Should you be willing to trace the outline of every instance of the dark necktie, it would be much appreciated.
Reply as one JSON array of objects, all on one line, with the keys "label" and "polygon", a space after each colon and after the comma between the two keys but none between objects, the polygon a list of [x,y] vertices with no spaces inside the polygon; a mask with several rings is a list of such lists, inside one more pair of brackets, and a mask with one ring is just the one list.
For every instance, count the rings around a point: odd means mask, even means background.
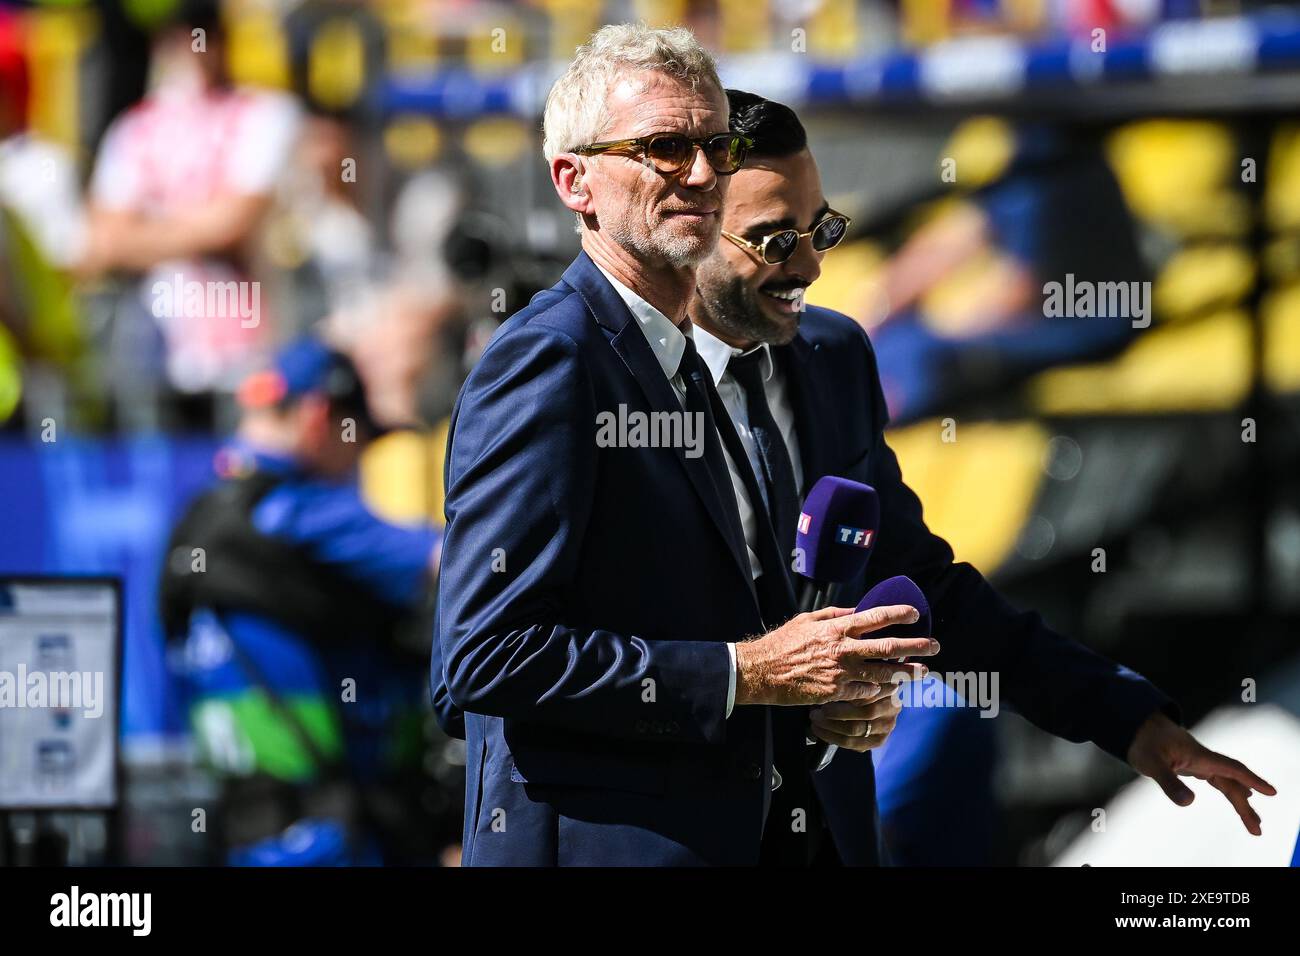
[{"label": "dark necktie", "polygon": [[711,405],[710,396],[711,383],[706,382],[707,373],[690,336],[685,337],[685,348],[678,369],[685,386],[685,406],[687,412],[702,414],[704,423],[704,460],[717,494],[725,510],[733,547],[741,557],[744,567],[749,567],[747,546],[729,471],[723,453],[720,434]]},{"label": "dark necktie", "polygon": [[[774,763],[781,770],[784,785],[775,793],[766,824],[759,858],[763,865],[808,866],[825,839],[823,814],[806,765],[807,753],[808,708],[804,707],[772,708]],[[789,556],[795,544],[796,526],[800,506],[791,457],[768,402],[762,378],[765,350],[757,349],[747,355],[733,357],[727,367],[744,392],[749,426],[756,448],[771,526],[782,555],[783,586],[791,581]],[[805,822],[802,830],[793,827],[797,810]]]},{"label": "dark necktie", "polygon": [[[757,550],[764,572],[756,583],[765,621],[770,628],[781,624],[793,614],[795,606],[789,571],[789,552],[793,549],[799,504],[791,459],[768,405],[762,383],[760,365],[747,359],[763,359],[760,351],[751,356],[732,358],[728,366],[746,393],[750,429],[758,449],[763,476],[754,476],[749,458],[715,389],[711,395],[721,437],[738,469],[754,512]],[[760,860],[763,865],[807,866],[825,840],[823,816],[806,764],[808,707],[775,707],[771,709],[774,765],[782,776],[782,785],[773,795],[761,846]],[[789,525],[782,538],[776,530],[779,514]],[[795,810],[803,818],[804,826],[797,830],[793,828]]]},{"label": "dark necktie", "polygon": [[763,488],[773,528],[782,554],[787,555],[794,549],[799,508],[799,498],[790,453],[768,403],[762,377],[763,364],[766,360],[764,349],[756,349],[749,354],[733,357],[728,364],[728,370],[742,388],[745,395],[749,427],[754,440],[762,472]]}]

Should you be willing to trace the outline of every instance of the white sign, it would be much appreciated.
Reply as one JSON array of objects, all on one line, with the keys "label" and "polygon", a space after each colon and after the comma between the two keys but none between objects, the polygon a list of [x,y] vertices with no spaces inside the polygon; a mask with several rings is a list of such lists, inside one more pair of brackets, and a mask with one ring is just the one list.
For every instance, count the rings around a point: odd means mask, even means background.
[{"label": "white sign", "polygon": [[111,583],[68,580],[18,581],[0,579],[0,808],[108,808],[116,802],[119,619],[118,592]]}]

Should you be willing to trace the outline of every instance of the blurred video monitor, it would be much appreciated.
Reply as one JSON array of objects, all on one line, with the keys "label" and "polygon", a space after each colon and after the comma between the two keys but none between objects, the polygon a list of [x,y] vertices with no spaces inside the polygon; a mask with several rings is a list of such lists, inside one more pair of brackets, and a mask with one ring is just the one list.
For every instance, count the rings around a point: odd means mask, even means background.
[{"label": "blurred video monitor", "polygon": [[120,646],[120,586],[116,580],[0,577],[0,809],[108,809],[117,803],[117,742]]}]

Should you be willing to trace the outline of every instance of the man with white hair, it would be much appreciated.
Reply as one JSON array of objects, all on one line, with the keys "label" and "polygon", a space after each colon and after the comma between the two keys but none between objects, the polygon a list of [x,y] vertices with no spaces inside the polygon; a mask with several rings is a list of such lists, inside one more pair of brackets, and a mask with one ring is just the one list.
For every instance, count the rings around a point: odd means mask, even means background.
[{"label": "man with white hair", "polygon": [[871,698],[892,678],[917,676],[924,668],[882,659],[934,654],[930,639],[871,639],[872,632],[916,620],[916,609],[900,605],[862,613],[838,607],[792,617],[793,595],[763,509],[748,498],[753,476],[726,453],[717,428],[731,426],[693,347],[687,310],[698,264],[717,246],[727,177],[742,164],[749,141],[728,130],[728,106],[712,60],[688,31],[606,26],[582,47],[547,99],[544,150],[558,197],[576,216],[582,251],[560,281],[503,324],[469,378],[453,413],[447,468],[446,535],[432,678],[435,706],[446,728],[465,733],[468,746],[465,865],[745,865],[759,862],[765,829],[791,823],[767,820],[771,793],[807,745],[773,732],[772,708]]}]

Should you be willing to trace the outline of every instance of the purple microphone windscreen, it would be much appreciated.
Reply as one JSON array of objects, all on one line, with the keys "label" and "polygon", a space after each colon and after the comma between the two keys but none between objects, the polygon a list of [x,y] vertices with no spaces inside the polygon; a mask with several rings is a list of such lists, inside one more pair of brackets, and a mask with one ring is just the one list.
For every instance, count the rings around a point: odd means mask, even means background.
[{"label": "purple microphone windscreen", "polygon": [[803,564],[794,568],[798,573],[820,584],[847,582],[865,569],[875,542],[880,512],[878,495],[869,485],[836,476],[825,476],[818,480],[805,499],[798,522],[796,539],[797,557]]},{"label": "purple microphone windscreen", "polygon": [[876,607],[902,605],[915,606],[919,615],[918,620],[912,624],[901,625],[867,635],[871,638],[894,637],[900,638],[927,637],[931,635],[931,617],[929,605],[922,591],[908,576],[895,576],[881,582],[871,589],[858,604],[855,611],[859,612]]}]

